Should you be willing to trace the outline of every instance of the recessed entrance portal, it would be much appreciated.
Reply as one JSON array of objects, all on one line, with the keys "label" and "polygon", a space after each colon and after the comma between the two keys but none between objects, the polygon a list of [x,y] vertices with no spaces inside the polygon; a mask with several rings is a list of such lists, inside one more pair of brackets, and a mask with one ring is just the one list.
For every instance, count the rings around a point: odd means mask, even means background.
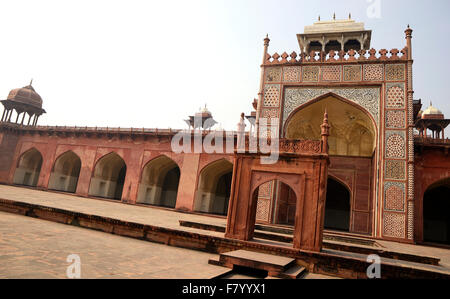
[{"label": "recessed entrance portal", "polygon": [[100,159],[97,163],[95,167],[94,174],[91,180],[89,195],[99,197],[118,200],[121,200],[125,179],[127,166],[124,161],[120,156],[115,153],[110,153]]},{"label": "recessed entrance portal", "polygon": [[328,189],[325,220],[325,228],[328,229],[370,235],[374,231],[370,220],[373,215],[373,206],[375,199],[374,175],[376,174],[375,168],[377,164],[376,146],[377,130],[375,123],[370,114],[362,107],[333,93],[329,93],[307,103],[300,107],[288,117],[284,129],[285,137],[290,139],[309,140],[320,140],[320,116],[327,109],[330,126],[330,135],[328,139],[330,160],[329,174],[340,180],[329,180]]},{"label": "recessed entrance portal", "polygon": [[275,211],[274,224],[277,224],[293,226],[295,225],[296,201],[297,201],[294,191],[287,185],[281,182],[275,181],[279,187],[279,191],[278,198],[276,198],[276,207]]},{"label": "recessed entrance portal", "polygon": [[346,187],[342,184],[336,180],[329,178],[328,180],[327,193],[325,213],[325,220],[324,225],[325,229],[335,230],[342,231],[349,231],[350,227],[350,212],[351,208],[350,201],[350,193]]},{"label": "recessed entrance portal", "polygon": [[80,173],[81,165],[81,160],[74,152],[70,151],[65,153],[58,158],[55,163],[50,177],[48,189],[74,193],[76,191],[78,179]]},{"label": "recessed entrance portal", "polygon": [[15,173],[13,182],[18,185],[31,186],[35,187],[37,185],[40,173],[43,160],[41,153],[37,150],[33,148],[22,155],[19,160]]},{"label": "recessed entrance portal", "polygon": [[177,164],[172,160],[166,156],[161,156],[152,160],[144,167],[140,183],[137,202],[139,203],[174,208],[175,208],[180,177],[180,170]]},{"label": "recessed entrance portal", "polygon": [[227,216],[231,187],[233,164],[227,160],[223,159],[212,163],[204,168],[200,174],[199,179],[194,210],[196,211]]},{"label": "recessed entrance portal", "polygon": [[437,243],[446,245],[450,245],[450,178],[449,178],[431,186],[425,193],[423,201],[423,210],[424,232],[424,241],[427,242]]}]

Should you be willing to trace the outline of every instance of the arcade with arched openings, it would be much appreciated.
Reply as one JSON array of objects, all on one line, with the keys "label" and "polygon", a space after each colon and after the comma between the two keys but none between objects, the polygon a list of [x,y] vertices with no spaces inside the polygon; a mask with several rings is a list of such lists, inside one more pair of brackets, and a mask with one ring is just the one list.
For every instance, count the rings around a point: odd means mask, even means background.
[{"label": "arcade with arched openings", "polygon": [[[376,159],[376,145],[377,131],[375,123],[366,111],[357,105],[334,94],[327,94],[300,107],[290,115],[285,124],[284,131],[285,137],[289,139],[312,140],[320,140],[320,117],[327,109],[329,121],[331,127],[328,139],[330,160],[329,174],[333,176],[328,181],[325,228],[332,230],[345,231],[355,233],[368,234],[372,233],[372,228],[368,223],[371,216],[374,197],[373,192],[373,179],[375,175]],[[338,176],[342,181],[333,178]],[[353,224],[352,221],[360,221]]]},{"label": "arcade with arched openings", "polygon": [[50,177],[48,188],[54,190],[66,192],[75,193],[81,168],[81,160],[78,155],[71,151],[68,151],[60,156],[55,162]]},{"label": "arcade with arched openings", "polygon": [[22,154],[18,162],[17,167],[15,171],[13,183],[19,185],[30,186],[34,187],[37,186],[38,181],[43,161],[41,153],[37,149],[33,148]]},{"label": "arcade with arched openings", "polygon": [[228,207],[231,189],[231,185],[233,168],[233,164],[227,160],[221,158],[221,160],[213,162],[204,168],[201,172],[199,176],[194,208],[195,211],[226,216],[228,211]]},{"label": "arcade with arched openings", "polygon": [[121,200],[125,179],[127,167],[123,159],[116,153],[113,152],[101,158],[96,164],[91,181],[89,191],[89,195],[91,196],[104,198],[117,200]]},{"label": "arcade with arched openings", "polygon": [[161,156],[149,161],[143,169],[138,192],[137,203],[153,205],[171,208],[175,208],[176,204],[180,174],[180,169],[174,161],[166,156]]},{"label": "arcade with arched openings", "polygon": [[436,183],[430,186],[426,191],[423,198],[423,239],[425,242],[434,243],[445,245],[450,245],[450,178],[447,178]]}]

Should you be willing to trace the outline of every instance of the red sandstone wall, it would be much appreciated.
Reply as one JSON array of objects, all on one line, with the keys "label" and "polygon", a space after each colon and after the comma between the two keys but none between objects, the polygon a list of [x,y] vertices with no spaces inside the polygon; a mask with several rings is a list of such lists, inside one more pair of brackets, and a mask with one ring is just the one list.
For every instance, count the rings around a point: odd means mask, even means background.
[{"label": "red sandstone wall", "polygon": [[440,149],[427,148],[429,149],[421,149],[415,153],[415,220],[414,224],[415,230],[415,238],[416,242],[423,242],[423,198],[428,188],[435,183],[450,177],[450,156],[447,148],[447,152],[444,148]]},{"label": "red sandstone wall", "polygon": [[0,183],[8,183],[8,179],[10,170],[13,164],[12,164],[18,141],[18,136],[14,135],[5,134],[0,132]]}]

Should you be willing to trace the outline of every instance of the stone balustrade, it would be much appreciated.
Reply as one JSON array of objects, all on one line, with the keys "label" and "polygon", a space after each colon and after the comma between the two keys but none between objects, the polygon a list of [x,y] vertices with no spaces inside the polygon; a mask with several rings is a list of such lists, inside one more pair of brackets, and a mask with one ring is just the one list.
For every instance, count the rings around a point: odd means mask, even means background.
[{"label": "stone balustrade", "polygon": [[335,51],[333,50],[328,53],[312,51],[310,54],[303,53],[298,55],[294,50],[290,55],[285,52],[280,56],[277,52],[272,55],[267,54],[265,60],[264,65],[275,65],[307,63],[338,63],[347,62],[370,61],[406,61],[408,58],[407,51],[409,50],[405,47],[403,50],[393,49],[389,51],[384,49],[378,51],[374,49],[357,51],[351,50],[346,52],[342,51]]}]

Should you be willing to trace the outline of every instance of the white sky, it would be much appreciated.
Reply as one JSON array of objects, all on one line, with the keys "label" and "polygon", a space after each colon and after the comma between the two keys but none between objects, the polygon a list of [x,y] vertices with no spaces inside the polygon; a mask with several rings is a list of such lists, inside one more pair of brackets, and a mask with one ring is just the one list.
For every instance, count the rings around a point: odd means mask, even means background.
[{"label": "white sky", "polygon": [[379,49],[403,48],[405,44],[404,31],[409,22],[414,30],[413,43],[415,86],[415,98],[422,98],[426,108],[430,100],[450,117],[447,90],[450,61],[447,56],[450,43],[448,39],[450,0],[418,1],[397,0],[393,1],[381,0],[381,18],[369,18],[366,12],[371,0],[321,1],[211,0],[120,1],[86,0],[69,1],[64,0],[0,0],[0,99],[5,99],[10,89],[26,86],[33,77],[35,90],[42,96],[47,114],[40,119],[41,125],[56,125],[185,128],[183,120],[207,103],[215,119],[226,129],[235,129],[241,112],[249,113],[252,109],[251,102],[258,94],[264,35],[268,32],[271,39],[270,53],[299,51],[295,34],[303,32],[303,27],[314,22],[319,14],[329,20],[335,11],[338,18],[347,18],[349,11],[355,20],[366,22],[366,29],[372,29],[372,47]]}]

